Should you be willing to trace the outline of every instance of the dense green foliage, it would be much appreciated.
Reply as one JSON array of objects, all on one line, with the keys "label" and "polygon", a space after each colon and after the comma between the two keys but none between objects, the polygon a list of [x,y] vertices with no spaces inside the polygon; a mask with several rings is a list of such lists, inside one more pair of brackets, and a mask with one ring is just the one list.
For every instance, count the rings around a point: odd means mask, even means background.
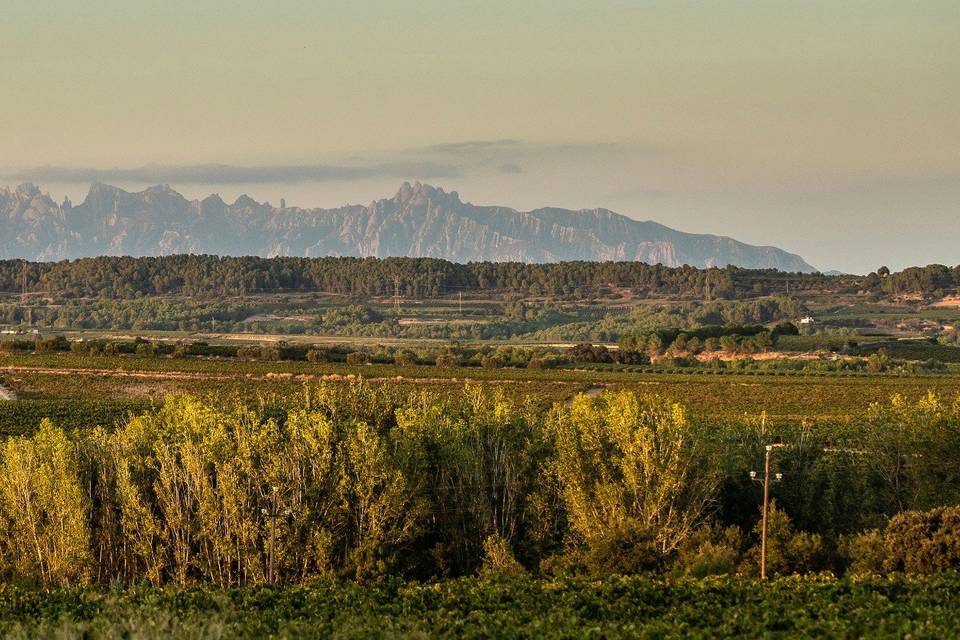
[{"label": "dense green foliage", "polygon": [[796,319],[806,313],[806,307],[796,299],[787,297],[742,301],[687,302],[676,304],[658,304],[638,305],[626,311],[605,311],[600,319],[576,319],[565,321],[561,318],[554,318],[552,326],[536,329],[524,337],[537,341],[556,340],[588,341],[618,341],[657,331],[677,332],[684,331],[689,332],[711,325],[722,327],[726,325],[762,324]]},{"label": "dense green foliage", "polygon": [[904,578],[834,579],[827,577],[776,580],[766,584],[743,578],[667,581],[643,577],[616,577],[603,580],[537,580],[526,577],[451,580],[435,583],[389,581],[370,585],[322,582],[308,587],[170,591],[139,589],[124,591],[61,590],[45,593],[9,589],[0,593],[0,634],[21,638],[76,637],[194,638],[329,638],[405,637],[480,638],[708,638],[717,637],[756,638],[952,638],[960,624],[960,578],[953,574],[925,579]]},{"label": "dense green foliage", "polygon": [[[98,296],[129,298],[146,295],[175,294],[198,295],[240,295],[266,291],[318,291],[348,295],[376,296],[394,294],[394,278],[399,278],[405,296],[430,297],[467,290],[501,290],[520,293],[582,295],[585,289],[615,286],[637,287],[645,290],[700,293],[704,291],[708,272],[690,267],[671,268],[634,262],[572,262],[552,264],[503,263],[482,262],[463,265],[432,258],[278,258],[195,256],[170,256],[151,258],[101,257],[54,263],[29,263],[27,267],[28,288],[32,290],[55,291],[74,296]],[[20,291],[24,261],[0,261],[0,290]],[[714,298],[733,294],[733,269],[710,269],[710,285]]]},{"label": "dense green foliage", "polygon": [[900,272],[891,273],[884,268],[868,275],[865,282],[866,286],[872,289],[878,289],[888,293],[928,293],[932,294],[960,286],[960,266],[952,268],[936,264],[923,267],[909,267]]},{"label": "dense green foliage", "polygon": [[697,298],[714,299],[755,294],[787,294],[812,288],[824,288],[835,291],[860,288],[892,293],[905,292],[929,293],[960,285],[960,268],[935,265],[908,268],[896,274],[884,269],[865,277],[783,273],[772,270],[752,270],[733,268],[702,270],[686,266],[673,268],[634,262],[572,262],[544,264],[478,262],[463,265],[432,258],[279,258],[192,256],[184,255],[146,258],[102,257],[52,263],[26,263],[20,260],[0,261],[0,291],[20,291],[25,266],[29,290],[53,291],[72,296],[100,296],[126,298],[148,295],[176,294],[218,296],[251,294],[260,291],[319,291],[349,295],[393,295],[395,278],[399,278],[405,295],[416,297],[434,297],[450,292],[477,290],[499,290],[516,293],[580,296],[589,291],[612,287],[628,287],[649,293],[693,294]]},{"label": "dense green foliage", "polygon": [[[912,403],[898,396],[875,406],[851,423],[814,428],[805,423],[771,423],[764,417],[717,424],[692,419],[684,408],[661,397],[627,392],[580,396],[545,413],[541,405],[480,386],[439,393],[360,384],[307,387],[301,394],[258,403],[171,398],[157,409],[127,419],[117,428],[62,431],[46,421],[32,436],[7,438],[0,455],[0,575],[13,582],[67,586],[91,581],[188,585],[201,582],[228,587],[275,581],[299,583],[333,575],[364,580],[390,575],[422,578],[524,570],[553,574],[663,571],[694,575],[756,571],[757,492],[747,476],[767,441],[783,442],[775,462],[788,481],[774,491],[778,505],[771,526],[771,574],[861,567],[849,551],[892,515],[958,503],[960,482],[953,466],[960,455],[960,401],[951,406],[930,395]],[[881,556],[882,565],[921,571],[955,568],[960,561],[960,535],[952,538],[957,549],[945,551],[942,529],[931,525],[914,534],[913,547],[926,536],[940,545],[940,564],[899,564],[892,552]]]},{"label": "dense green foliage", "polygon": [[131,414],[138,413],[150,408],[150,402],[142,399],[107,399],[85,400],[81,398],[50,398],[48,399],[25,399],[9,402],[0,402],[0,436],[27,434],[34,432],[43,419],[51,419],[57,424],[69,429],[98,427],[111,428]]},{"label": "dense green foliage", "polygon": [[[27,307],[13,301],[0,303],[0,324],[15,325],[25,324],[42,328],[82,330],[103,329],[138,331],[197,331],[320,335],[487,340],[522,336],[537,340],[615,340],[627,333],[672,327],[691,327],[720,323],[763,323],[799,317],[805,308],[791,298],[774,298],[745,302],[723,301],[708,303],[693,302],[665,305],[643,305],[627,310],[609,310],[597,305],[534,305],[522,302],[486,303],[471,306],[461,313],[454,308],[438,308],[438,318],[427,313],[426,322],[401,323],[395,312],[381,307],[332,301],[326,296],[303,296],[217,300],[149,296],[131,299],[54,298],[34,300]],[[416,317],[419,310],[407,310]],[[435,322],[439,319],[458,322]]]}]

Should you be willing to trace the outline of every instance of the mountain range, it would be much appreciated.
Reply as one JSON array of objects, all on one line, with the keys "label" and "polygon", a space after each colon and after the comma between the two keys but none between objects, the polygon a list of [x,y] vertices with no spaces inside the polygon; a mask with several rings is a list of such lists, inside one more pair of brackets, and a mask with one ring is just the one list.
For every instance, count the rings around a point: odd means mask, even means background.
[{"label": "mountain range", "polygon": [[279,256],[400,256],[435,257],[457,262],[484,261],[556,262],[570,260],[639,261],[675,266],[686,264],[697,267],[735,265],[748,268],[774,268],[790,272],[816,270],[799,256],[774,247],[748,245],[727,237],[680,232],[651,221],[639,221],[605,209],[571,210],[550,207],[524,212],[501,206],[478,206],[462,201],[457,193],[418,183],[404,183],[393,197],[377,200],[368,205],[350,205],[332,209],[305,209],[260,203],[243,194],[230,205],[215,194],[201,200],[189,200],[164,184],[133,193],[105,184],[94,183],[82,204],[58,203],[32,183],[10,189],[0,189],[0,258],[25,258],[46,261],[103,255],[149,256],[190,253],[199,254]]}]

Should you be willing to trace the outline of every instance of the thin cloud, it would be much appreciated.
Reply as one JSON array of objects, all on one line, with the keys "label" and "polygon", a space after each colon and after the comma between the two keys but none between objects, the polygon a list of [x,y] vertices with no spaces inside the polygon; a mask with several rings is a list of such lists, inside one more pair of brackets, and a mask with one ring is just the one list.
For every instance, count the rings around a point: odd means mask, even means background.
[{"label": "thin cloud", "polygon": [[384,152],[386,158],[411,158],[440,163],[454,163],[463,168],[465,174],[491,172],[507,175],[521,175],[545,165],[555,164],[560,158],[569,162],[598,161],[621,161],[626,156],[659,157],[671,151],[663,147],[642,141],[596,142],[542,142],[505,138],[502,139],[458,141]]},{"label": "thin cloud", "polygon": [[211,184],[272,184],[343,181],[377,178],[430,179],[459,177],[463,175],[462,167],[453,164],[426,162],[387,162],[364,166],[332,165],[289,165],[243,166],[220,164],[182,165],[147,165],[135,168],[114,168],[104,169],[85,167],[44,166],[5,175],[5,179],[68,183],[112,182],[133,183]]},{"label": "thin cloud", "polygon": [[513,148],[529,144],[519,140],[511,139],[497,139],[493,140],[476,140],[436,144],[420,148],[419,151],[460,154],[458,153],[468,153],[487,152],[509,148]]},{"label": "thin cloud", "polygon": [[653,146],[635,142],[547,143],[504,138],[505,139],[460,141],[374,153],[365,157],[342,158],[329,163],[266,165],[262,166],[213,163],[173,165],[149,164],[137,167],[117,167],[109,168],[61,166],[43,166],[0,173],[0,178],[7,180],[69,184],[80,184],[97,182],[131,184],[230,185],[285,184],[340,182],[382,178],[409,180],[437,180],[461,178],[471,174],[497,173],[505,175],[521,175],[561,156],[578,161],[588,157],[636,154],[651,155],[659,151]]},{"label": "thin cloud", "polygon": [[663,153],[667,151],[664,147],[650,143],[635,141],[603,142],[541,142],[506,138],[508,139],[478,140],[444,143],[408,149],[395,152],[401,154],[414,154],[425,156],[437,154],[444,155],[461,156],[466,160],[472,157],[491,158],[504,156],[519,157],[527,157],[550,156],[558,153],[613,154],[629,153],[650,155]]}]

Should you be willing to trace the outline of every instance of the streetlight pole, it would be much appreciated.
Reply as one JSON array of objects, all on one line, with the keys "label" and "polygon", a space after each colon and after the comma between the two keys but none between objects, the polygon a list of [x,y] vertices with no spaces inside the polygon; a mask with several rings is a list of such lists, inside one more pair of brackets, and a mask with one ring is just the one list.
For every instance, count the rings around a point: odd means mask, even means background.
[{"label": "streetlight pole", "polygon": [[771,447],[767,446],[765,452],[763,492],[762,526],[761,537],[761,578],[763,581],[766,577],[766,551],[767,529],[767,518],[769,498],[769,474],[771,451]]},{"label": "streetlight pole", "polygon": [[[763,491],[761,538],[760,576],[762,581],[766,579],[766,563],[767,529],[769,494],[770,472],[770,462],[772,450],[776,446],[781,447],[784,445],[766,445],[765,449],[764,464],[764,475],[762,481]],[[756,477],[756,472],[751,470],[750,475],[751,480],[758,481]],[[782,478],[782,473],[775,473],[775,481],[779,482]]]}]

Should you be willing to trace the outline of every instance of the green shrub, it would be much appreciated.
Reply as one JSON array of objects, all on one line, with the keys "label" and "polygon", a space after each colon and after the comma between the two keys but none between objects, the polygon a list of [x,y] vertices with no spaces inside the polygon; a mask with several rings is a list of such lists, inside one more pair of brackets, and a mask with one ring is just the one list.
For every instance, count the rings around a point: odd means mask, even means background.
[{"label": "green shrub", "polygon": [[75,341],[70,343],[70,349],[71,353],[79,355],[84,355],[90,353],[90,348],[91,344],[85,342],[79,341]]},{"label": "green shrub", "polygon": [[329,362],[329,352],[325,349],[316,347],[312,347],[307,351],[306,356],[307,361],[312,363],[319,364]]},{"label": "green shrub", "polygon": [[156,356],[159,350],[157,345],[154,343],[144,342],[138,344],[136,348],[136,354],[140,356]]},{"label": "green shrub", "polygon": [[623,575],[656,572],[663,568],[665,557],[661,552],[656,537],[651,530],[636,523],[626,523],[622,526],[611,530],[594,539],[582,557],[584,566],[589,573],[597,575],[609,575],[614,574]]},{"label": "green shrub", "polygon": [[508,541],[498,534],[494,534],[487,537],[483,546],[483,558],[480,573],[485,576],[500,575],[517,575],[525,572],[524,568],[516,559],[511,549]]},{"label": "green shrub", "polygon": [[66,351],[70,351],[70,345],[64,336],[54,336],[54,337],[43,339],[38,339],[35,344],[35,351],[39,354],[46,354]]},{"label": "green shrub", "polygon": [[[766,570],[768,576],[780,576],[795,573],[817,572],[829,569],[831,565],[827,550],[820,535],[795,530],[789,517],[783,510],[779,509],[774,499],[769,506],[767,527]],[[759,574],[761,544],[760,539],[762,523],[758,522],[754,529],[756,543],[748,552],[740,571],[755,575]]]},{"label": "green shrub", "polygon": [[877,529],[871,529],[860,533],[842,537],[838,542],[838,554],[846,567],[847,572],[854,575],[873,575],[885,573],[886,558],[887,559],[883,532]]},{"label": "green shrub", "polygon": [[458,358],[454,355],[450,353],[441,353],[436,356],[435,365],[440,368],[453,368],[459,364]]},{"label": "green shrub", "polygon": [[851,573],[874,573],[901,572],[926,575],[949,570],[960,570],[960,506],[938,507],[927,511],[908,511],[892,517],[883,531],[873,530],[852,537],[845,541],[843,548]]},{"label": "green shrub", "polygon": [[502,368],[504,365],[503,361],[492,355],[483,355],[480,360],[481,367],[488,369],[495,369]]},{"label": "green shrub", "polygon": [[350,365],[361,365],[365,364],[369,362],[369,357],[367,353],[358,351],[354,351],[347,354],[346,359],[346,363]]},{"label": "green shrub", "polygon": [[405,367],[412,366],[417,364],[417,357],[415,353],[409,350],[399,350],[394,356],[394,362],[396,365]]},{"label": "green shrub", "polygon": [[741,550],[743,543],[741,530],[735,526],[723,528],[715,526],[707,526],[699,529],[687,540],[679,548],[671,567],[671,574],[675,576],[686,576],[698,578],[714,575],[730,575],[735,573],[740,560]]}]

